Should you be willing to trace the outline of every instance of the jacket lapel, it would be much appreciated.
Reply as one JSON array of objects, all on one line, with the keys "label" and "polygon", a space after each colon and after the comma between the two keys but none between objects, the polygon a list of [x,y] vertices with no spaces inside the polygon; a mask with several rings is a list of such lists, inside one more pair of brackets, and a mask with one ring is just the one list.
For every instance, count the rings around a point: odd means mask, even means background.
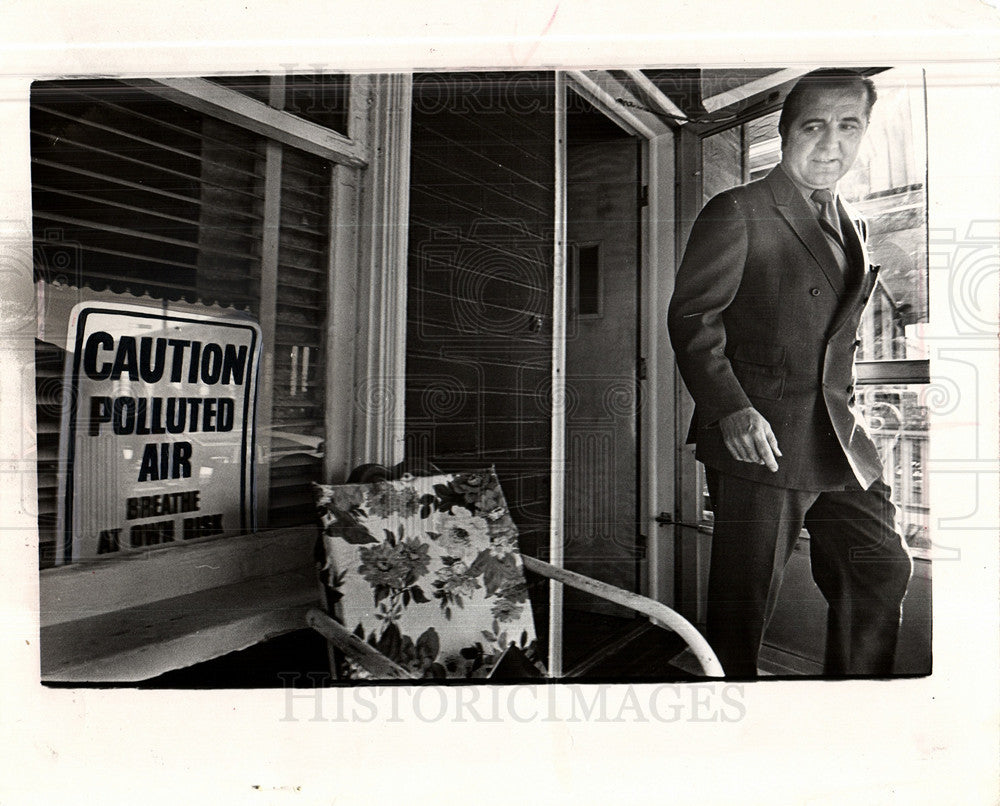
[{"label": "jacket lapel", "polygon": [[869,296],[871,284],[875,282],[878,268],[870,267],[866,245],[867,227],[862,217],[848,205],[841,200],[839,210],[842,231],[844,235],[848,253],[848,263],[851,276],[848,280],[847,288],[848,292],[834,318],[829,332],[831,335],[839,330],[859,305],[864,305]]},{"label": "jacket lapel", "polygon": [[831,286],[839,296],[843,294],[845,287],[843,276],[824,234],[814,214],[798,189],[778,165],[768,174],[767,180],[773,194],[778,212],[795,233],[817,263]]},{"label": "jacket lapel", "polygon": [[849,270],[852,274],[847,286],[852,287],[856,279],[863,279],[863,273],[867,270],[869,261],[865,244],[866,234],[866,225],[861,216],[857,213],[851,207],[841,200],[838,211],[841,223],[841,228],[847,250]]}]

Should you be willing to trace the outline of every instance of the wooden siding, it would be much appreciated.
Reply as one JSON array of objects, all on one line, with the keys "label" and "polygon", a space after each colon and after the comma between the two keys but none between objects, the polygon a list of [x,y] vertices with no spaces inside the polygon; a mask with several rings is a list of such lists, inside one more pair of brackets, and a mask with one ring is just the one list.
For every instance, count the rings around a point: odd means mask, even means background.
[{"label": "wooden siding", "polygon": [[548,546],[549,511],[554,185],[554,76],[542,73],[420,74],[414,77],[412,143],[406,394],[407,459],[431,461],[446,472],[495,465],[521,536],[522,550],[537,556]]}]

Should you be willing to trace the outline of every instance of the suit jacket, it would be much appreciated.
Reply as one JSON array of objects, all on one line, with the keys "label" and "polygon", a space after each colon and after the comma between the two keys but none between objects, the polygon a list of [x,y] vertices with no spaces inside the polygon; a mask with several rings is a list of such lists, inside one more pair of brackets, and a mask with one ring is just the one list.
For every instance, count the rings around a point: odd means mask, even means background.
[{"label": "suit jacket", "polygon": [[[865,247],[866,225],[856,213],[841,202],[841,226],[847,246],[849,270],[842,273],[811,206],[779,165],[762,179],[724,192],[710,200],[695,222],[677,276],[668,316],[669,332],[681,374],[696,403],[689,440],[697,443],[697,457],[707,465],[725,473],[783,487],[807,490],[842,489],[857,482],[865,489],[882,474],[882,465],[862,419],[854,407],[854,359],[860,315],[874,287],[878,268],[870,265]],[[783,455],[776,474],[762,466],[736,461],[723,445],[718,419],[752,404],[770,423]]]}]

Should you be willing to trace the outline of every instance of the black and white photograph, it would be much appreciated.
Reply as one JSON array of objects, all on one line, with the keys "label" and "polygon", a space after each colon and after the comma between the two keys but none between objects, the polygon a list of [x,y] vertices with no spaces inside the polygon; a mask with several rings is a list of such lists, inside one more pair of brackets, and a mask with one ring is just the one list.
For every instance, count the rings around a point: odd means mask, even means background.
[{"label": "black and white photograph", "polygon": [[[39,308],[36,365],[43,682],[94,682],[183,681],[281,685],[300,654],[303,679],[320,679],[328,661],[323,636],[348,655],[340,676],[489,679],[501,657],[517,675],[659,681],[700,676],[929,674],[932,564],[925,477],[928,435],[926,142],[923,75],[914,69],[858,68],[441,72],[400,75],[289,74],[198,78],[35,82],[31,89],[33,242]],[[201,665],[283,635],[269,678],[266,647],[234,664]],[[375,651],[367,666],[351,654],[354,637]]]},{"label": "black and white photograph", "polygon": [[[221,802],[369,802],[403,794],[390,783],[396,764],[423,803],[441,786],[481,787],[484,802],[507,802],[499,764],[513,772],[524,752],[545,801],[586,803],[663,794],[654,761],[674,747],[668,778],[688,768],[715,781],[679,780],[678,802],[810,803],[939,801],[947,790],[934,762],[962,777],[970,803],[995,799],[997,729],[997,316],[1000,164],[989,146],[997,120],[996,13],[963,58],[955,53],[974,13],[955,15],[955,33],[841,48],[854,25],[815,39],[733,33],[730,52],[705,22],[685,38],[664,22],[601,39],[602,13],[565,23],[565,10],[536,5],[494,36],[442,26],[404,37],[399,25],[310,37],[308,19],[277,14],[280,30],[202,40],[150,41],[148,59],[107,38],[23,38],[4,58],[2,369],[8,652],[10,724],[30,725],[36,768],[54,797],[60,769],[90,780],[109,802],[174,802],[178,792],[115,778],[116,755],[167,783],[187,743],[204,749],[188,772]],[[799,752],[802,766],[786,776],[754,781],[746,741],[768,754]],[[0,787],[0,800],[39,802],[25,781]],[[82,761],[102,745],[110,779]],[[220,772],[226,742],[242,760]],[[322,776],[324,744],[337,781]]]}]

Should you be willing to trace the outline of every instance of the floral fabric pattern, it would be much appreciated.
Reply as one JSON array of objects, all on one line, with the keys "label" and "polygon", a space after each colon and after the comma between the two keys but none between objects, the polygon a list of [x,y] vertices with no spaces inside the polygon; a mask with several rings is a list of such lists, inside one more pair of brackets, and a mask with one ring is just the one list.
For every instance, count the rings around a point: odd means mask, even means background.
[{"label": "floral fabric pattern", "polygon": [[[429,678],[487,676],[507,646],[516,645],[539,668],[533,618],[514,525],[494,471],[490,471],[354,485],[315,486],[326,557],[322,579],[331,591],[337,616],[363,640],[408,670]],[[348,663],[347,677],[365,677],[364,671]]]}]

